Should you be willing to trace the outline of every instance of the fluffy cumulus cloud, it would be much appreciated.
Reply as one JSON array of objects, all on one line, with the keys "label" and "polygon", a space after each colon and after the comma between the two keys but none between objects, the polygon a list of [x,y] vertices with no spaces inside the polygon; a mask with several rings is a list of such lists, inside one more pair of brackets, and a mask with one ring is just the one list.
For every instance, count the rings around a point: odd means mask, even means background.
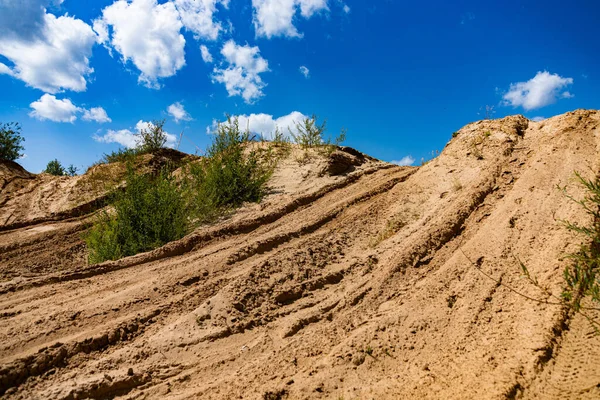
[{"label": "fluffy cumulus cloud", "polygon": [[557,74],[552,74],[546,71],[536,73],[536,75],[528,81],[515,83],[511,84],[508,92],[503,95],[503,104],[515,107],[521,106],[526,110],[531,110],[543,107],[553,103],[559,98],[569,98],[574,96],[569,91],[563,90],[573,83],[573,79],[562,77]]},{"label": "fluffy cumulus cloud", "polygon": [[118,0],[111,5],[103,9],[101,17],[94,22],[94,27],[101,41],[108,47],[117,51],[121,56],[124,63],[131,62],[140,71],[139,82],[151,88],[160,88],[158,80],[175,75],[185,64],[185,40],[180,31],[183,26],[178,9],[172,1],[160,4],[155,0]]},{"label": "fluffy cumulus cloud", "polygon": [[81,110],[68,99],[59,100],[54,95],[44,94],[40,99],[30,104],[32,110],[29,115],[34,118],[42,120],[48,120],[56,122],[74,122],[77,118],[76,114]]},{"label": "fluffy cumulus cloud", "polygon": [[93,71],[89,64],[93,46],[96,42],[97,36],[89,25],[78,19],[66,15],[58,17],[45,11],[47,6],[61,4],[61,0],[50,1],[32,0],[18,1],[0,0],[0,55],[4,56],[10,64],[0,64],[0,74],[7,74],[23,81],[29,86],[51,93],[56,93],[63,90],[86,91],[86,79]]},{"label": "fluffy cumulus cloud", "polygon": [[44,94],[40,99],[30,104],[32,111],[28,114],[32,117],[43,121],[47,120],[55,122],[65,122],[72,123],[76,121],[79,114],[83,114],[82,119],[86,121],[94,121],[99,123],[112,122],[105,110],[101,107],[96,107],[89,109],[78,107],[69,99],[57,99],[54,95],[48,94]]},{"label": "fluffy cumulus cloud", "polygon": [[83,113],[82,119],[86,121],[94,121],[100,123],[113,122],[108,116],[105,110],[101,107],[94,107],[88,110],[84,108]]},{"label": "fluffy cumulus cloud", "polygon": [[204,62],[207,63],[211,63],[213,62],[213,58],[209,50],[206,45],[201,45],[200,48],[201,52],[201,56]]},{"label": "fluffy cumulus cloud", "polygon": [[297,37],[302,37],[302,35],[297,29],[294,24],[294,19],[298,11],[303,18],[310,18],[316,13],[329,10],[327,0],[252,0],[252,5],[254,10],[253,21],[257,36],[269,38],[280,36],[292,38]]},{"label": "fluffy cumulus cloud", "polygon": [[410,166],[414,164],[415,160],[411,155],[400,158],[402,159],[396,160],[392,160],[391,163],[394,164],[401,166]]},{"label": "fluffy cumulus cloud", "polygon": [[[294,131],[297,123],[301,123],[306,117],[305,115],[297,111],[290,112],[290,114],[275,118],[271,115],[262,113],[258,114],[242,115],[233,116],[232,118],[237,118],[240,129],[244,130],[248,129],[252,133],[261,135],[269,140],[273,138],[274,134],[277,129],[286,136],[289,136],[289,130]],[[207,128],[207,132],[210,133],[215,131],[219,122],[214,120],[212,126]],[[221,121],[221,123],[226,123],[226,121]]]},{"label": "fluffy cumulus cloud", "polygon": [[178,123],[180,121],[188,121],[192,120],[190,114],[186,111],[184,107],[180,102],[176,102],[176,103],[170,105],[167,109],[168,114]]},{"label": "fluffy cumulus cloud", "polygon": [[216,4],[221,3],[224,7],[228,7],[229,0],[175,0],[174,2],[179,13],[182,22],[185,28],[191,31],[197,39],[216,40],[223,29],[221,24],[215,20],[213,16],[216,11]]},{"label": "fluffy cumulus cloud", "polygon": [[[147,130],[152,129],[153,125],[151,122],[145,122],[140,119],[133,130],[129,129],[113,130],[108,129],[104,135],[99,135],[97,134],[91,137],[96,141],[102,143],[116,143],[127,148],[133,148],[139,145],[137,134],[143,129]],[[165,132],[167,137],[167,147],[173,147],[178,139],[175,135]]]},{"label": "fluffy cumulus cloud", "polygon": [[260,55],[260,51],[258,47],[252,47],[248,45],[243,46],[236,44],[233,40],[229,40],[224,45],[221,52],[227,64],[226,68],[222,68],[218,67],[213,70],[213,80],[224,84],[230,97],[238,95],[243,97],[246,103],[252,103],[262,97],[265,84],[261,79],[260,74],[268,71],[268,62]]},{"label": "fluffy cumulus cloud", "polygon": [[306,78],[308,79],[310,75],[310,70],[305,66],[300,66],[299,69],[300,73]]}]

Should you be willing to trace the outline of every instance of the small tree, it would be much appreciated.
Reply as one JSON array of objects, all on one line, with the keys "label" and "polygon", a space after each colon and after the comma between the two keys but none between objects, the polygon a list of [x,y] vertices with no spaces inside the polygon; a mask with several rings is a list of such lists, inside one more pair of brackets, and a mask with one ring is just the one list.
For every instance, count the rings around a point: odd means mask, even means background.
[{"label": "small tree", "polygon": [[326,121],[323,121],[320,125],[318,122],[318,117],[314,114],[310,117],[306,117],[300,122],[295,122],[296,130],[295,134],[290,128],[289,131],[295,143],[299,144],[304,149],[317,147],[327,155],[334,151],[336,147],[346,140],[346,130],[342,129],[339,135],[332,142],[330,138],[325,139]]},{"label": "small tree", "polygon": [[65,176],[67,171],[65,169],[60,162],[56,159],[54,160],[53,160],[48,163],[46,168],[43,172],[53,175],[58,176]]},{"label": "small tree", "polygon": [[23,156],[22,151],[25,148],[20,144],[25,140],[21,135],[21,128],[19,124],[20,123],[13,122],[9,123],[0,124],[0,159],[5,159],[13,161]]},{"label": "small tree", "polygon": [[208,148],[205,156],[200,163],[192,164],[190,168],[188,187],[192,194],[192,204],[193,212],[199,220],[209,220],[224,209],[240,206],[244,202],[259,202],[265,193],[265,185],[272,172],[272,165],[260,157],[259,153],[248,146],[250,136],[248,131],[240,131],[237,119],[228,118],[228,123],[220,124],[214,134],[212,143]]},{"label": "small tree", "polygon": [[160,149],[164,147],[167,141],[167,137],[166,133],[163,128],[166,120],[156,120],[148,124],[148,128],[142,129],[136,135],[138,138],[138,147],[141,152],[152,152]]},{"label": "small tree", "polygon": [[76,168],[73,164],[70,164],[66,170],[66,174],[71,177],[77,175],[78,170],[77,166]]},{"label": "small tree", "polygon": [[296,143],[305,148],[309,148],[323,145],[324,141],[323,136],[326,129],[326,121],[324,121],[320,124],[318,124],[316,115],[304,118],[302,122],[295,122],[296,129],[295,133],[290,130],[290,133]]}]

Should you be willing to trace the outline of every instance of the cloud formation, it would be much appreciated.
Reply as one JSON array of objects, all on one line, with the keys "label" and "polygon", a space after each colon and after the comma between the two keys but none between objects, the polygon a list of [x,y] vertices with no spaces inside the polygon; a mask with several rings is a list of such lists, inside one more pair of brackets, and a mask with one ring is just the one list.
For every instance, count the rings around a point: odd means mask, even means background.
[{"label": "cloud formation", "polygon": [[213,62],[213,58],[209,50],[206,45],[201,45],[200,48],[201,52],[201,56],[204,62],[207,63],[211,63]]},{"label": "cloud formation", "polygon": [[310,75],[310,70],[305,66],[300,66],[299,69],[300,73],[306,78],[308,79]]},{"label": "cloud formation", "polygon": [[260,55],[260,51],[258,47],[252,47],[248,45],[241,46],[237,44],[232,40],[228,40],[224,45],[221,52],[227,63],[227,68],[222,68],[216,67],[213,71],[213,80],[224,84],[230,97],[238,95],[243,97],[246,103],[251,104],[263,96],[263,89],[266,85],[261,79],[260,74],[269,71],[268,62]]},{"label": "cloud formation", "polygon": [[101,107],[94,107],[88,110],[84,109],[82,119],[85,121],[94,121],[100,123],[113,122],[108,116],[105,110]]},{"label": "cloud formation", "polygon": [[78,107],[69,99],[57,99],[54,95],[48,94],[43,94],[40,99],[30,104],[32,110],[29,114],[29,116],[43,121],[47,120],[55,122],[65,122],[72,123],[76,121],[79,114],[83,113],[82,119],[86,121],[94,121],[99,123],[112,122],[105,110],[101,107],[96,107],[89,109]]},{"label": "cloud formation", "polygon": [[[100,143],[116,143],[127,148],[133,148],[137,147],[139,143],[137,134],[143,129],[151,129],[154,125],[150,122],[139,120],[134,129],[109,130],[103,135],[94,134],[91,138]],[[166,146],[173,148],[177,140],[176,136],[165,131],[167,138]]]},{"label": "cloud formation", "polygon": [[173,1],[160,4],[155,0],[117,0],[111,5],[103,9],[101,17],[94,22],[94,27],[102,43],[119,53],[124,64],[130,62],[141,72],[137,81],[150,88],[160,88],[159,79],[174,76],[185,64],[185,39],[180,32],[183,24],[180,18],[180,14]]},{"label": "cloud formation", "polygon": [[215,6],[219,3],[228,8],[229,0],[174,0],[175,5],[179,14],[184,27],[194,33],[195,39],[212,40],[216,40],[223,29],[221,23],[214,20],[213,14],[217,11]]},{"label": "cloud formation", "polygon": [[533,78],[528,81],[515,83],[511,84],[508,92],[503,97],[503,104],[515,107],[521,106],[526,110],[531,110],[540,108],[556,102],[558,98],[570,98],[574,96],[568,91],[562,90],[573,83],[573,79],[562,77],[557,74],[552,74],[547,71],[543,71],[536,74]]},{"label": "cloud formation", "polygon": [[408,155],[409,156],[405,156],[398,160],[394,160],[390,161],[393,165],[394,164],[401,166],[410,166],[414,164],[415,160],[412,156]]},{"label": "cloud formation", "polygon": [[[87,87],[86,78],[94,71],[88,63],[97,37],[90,26],[82,21],[67,15],[58,17],[45,12],[45,7],[52,2],[30,0],[22,2],[0,0],[0,55],[4,56],[12,65],[0,64],[0,74],[6,74],[21,80],[31,87],[36,88],[48,93],[56,93],[64,90],[85,91]],[[52,3],[60,4],[61,0]]]},{"label": "cloud formation", "polygon": [[176,103],[170,105],[167,109],[168,114],[178,123],[181,121],[188,121],[192,120],[190,114],[186,111],[184,107],[180,102],[176,102]]},{"label": "cloud formation", "polygon": [[253,12],[253,22],[257,36],[262,37],[269,38],[281,36],[291,38],[300,38],[304,35],[299,32],[294,24],[294,19],[298,11],[303,18],[307,19],[322,11],[329,11],[328,0],[252,0]]},{"label": "cloud formation", "polygon": [[[276,118],[269,114],[260,113],[258,114],[242,115],[232,116],[233,119],[237,118],[240,129],[244,130],[248,129],[252,133],[262,135],[265,139],[269,140],[273,139],[276,129],[279,129],[280,132],[289,137],[289,130],[294,131],[297,123],[301,123],[306,117],[305,115],[297,111],[294,111],[289,114]],[[212,126],[207,128],[208,133],[214,132],[218,126],[218,122],[214,119]],[[228,121],[221,121],[221,123],[225,123]]]}]

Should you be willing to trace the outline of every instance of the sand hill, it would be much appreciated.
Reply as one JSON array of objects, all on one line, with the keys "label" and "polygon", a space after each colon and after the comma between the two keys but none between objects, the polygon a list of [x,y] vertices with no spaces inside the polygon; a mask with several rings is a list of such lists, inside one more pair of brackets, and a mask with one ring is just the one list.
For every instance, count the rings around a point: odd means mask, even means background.
[{"label": "sand hill", "polygon": [[507,399],[600,398],[600,339],[586,320],[557,306],[533,302],[514,292],[545,300],[544,293],[523,279],[517,258],[554,294],[560,295],[565,253],[574,250],[581,240],[565,229],[559,220],[588,223],[586,213],[556,188],[562,184],[577,198],[584,192],[574,181],[574,170],[592,178],[600,173],[600,111],[577,110],[538,123],[519,116],[471,123],[458,131],[438,157],[420,167],[399,167],[374,160],[352,149],[339,149],[332,160],[317,157],[300,163],[294,153],[281,162],[269,184],[272,193],[260,204],[249,205],[216,224],[200,228],[184,238],[153,251],[113,262],[87,266],[82,233],[107,194],[97,180],[119,178],[119,166],[98,166],[76,178],[29,174],[14,163],[0,163],[0,392],[8,398],[73,399],[79,398],[328,399],[395,399],[404,398]]}]

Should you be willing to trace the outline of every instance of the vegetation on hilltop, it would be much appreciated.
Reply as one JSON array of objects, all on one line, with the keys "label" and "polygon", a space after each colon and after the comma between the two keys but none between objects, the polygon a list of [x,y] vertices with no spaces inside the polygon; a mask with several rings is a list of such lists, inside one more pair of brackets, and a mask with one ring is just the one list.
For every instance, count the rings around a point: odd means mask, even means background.
[{"label": "vegetation on hilltop", "polygon": [[[155,175],[136,172],[129,159],[125,186],[124,190],[115,192],[111,201],[112,212],[104,211],[94,224],[85,238],[89,251],[89,262],[94,263],[116,259],[150,250],[182,237],[196,224],[214,219],[228,210],[239,206],[244,202],[259,202],[265,193],[265,185],[274,167],[272,157],[262,158],[258,151],[247,146],[250,140],[249,133],[240,131],[238,121],[229,119],[227,123],[219,125],[204,158],[184,166],[185,175],[177,181],[166,167]],[[156,130],[141,135],[140,149],[145,152],[153,152],[163,147],[167,140],[160,124]]]},{"label": "vegetation on hilltop", "polygon": [[20,124],[15,122],[8,123],[0,123],[0,159],[4,159],[14,161],[22,157],[24,148],[22,145],[24,138],[22,137]]}]

